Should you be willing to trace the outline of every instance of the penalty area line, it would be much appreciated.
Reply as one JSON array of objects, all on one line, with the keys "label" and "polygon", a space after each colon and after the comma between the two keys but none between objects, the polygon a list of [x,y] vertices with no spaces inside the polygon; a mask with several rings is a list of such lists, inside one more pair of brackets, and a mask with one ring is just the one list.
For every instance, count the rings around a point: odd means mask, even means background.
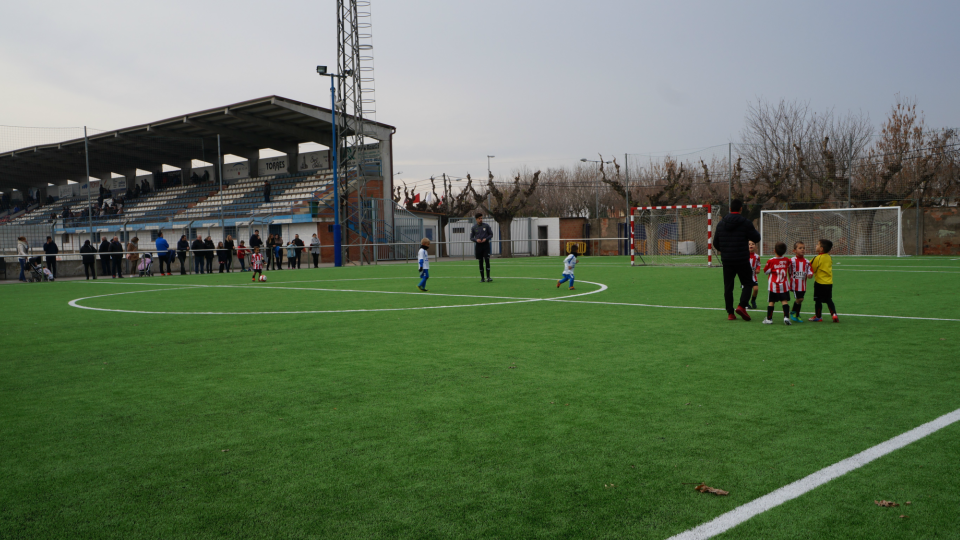
[{"label": "penalty area line", "polygon": [[765,512],[802,495],[830,481],[934,433],[960,420],[960,408],[938,418],[818,471],[721,515],[710,521],[671,537],[667,540],[704,540],[723,533],[761,513]]}]

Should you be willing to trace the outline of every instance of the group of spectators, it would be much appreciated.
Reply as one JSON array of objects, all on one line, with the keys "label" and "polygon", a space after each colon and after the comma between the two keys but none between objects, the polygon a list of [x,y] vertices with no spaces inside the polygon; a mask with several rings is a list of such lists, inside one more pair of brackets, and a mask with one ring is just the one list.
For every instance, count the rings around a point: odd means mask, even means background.
[{"label": "group of spectators", "polygon": [[[288,264],[287,269],[301,268],[302,255],[307,246],[297,233],[294,239],[285,243],[281,235],[269,235],[265,247],[259,233],[256,229],[250,239],[250,249],[260,247],[265,253],[267,262],[266,269],[283,269],[283,258],[286,253]],[[320,240],[315,232],[311,237],[309,247],[315,269],[319,266],[320,246]]]}]

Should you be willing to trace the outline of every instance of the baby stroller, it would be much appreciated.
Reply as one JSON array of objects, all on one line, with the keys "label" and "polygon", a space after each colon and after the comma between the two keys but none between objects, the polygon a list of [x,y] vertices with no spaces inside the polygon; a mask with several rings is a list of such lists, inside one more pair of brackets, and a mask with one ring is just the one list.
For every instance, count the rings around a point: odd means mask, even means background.
[{"label": "baby stroller", "polygon": [[50,271],[42,267],[41,262],[42,258],[41,256],[37,256],[28,259],[27,263],[30,273],[28,277],[28,281],[33,282],[39,282],[51,280],[46,272]]},{"label": "baby stroller", "polygon": [[152,259],[150,254],[146,253],[140,260],[137,266],[138,273],[139,277],[153,276],[152,267]]}]

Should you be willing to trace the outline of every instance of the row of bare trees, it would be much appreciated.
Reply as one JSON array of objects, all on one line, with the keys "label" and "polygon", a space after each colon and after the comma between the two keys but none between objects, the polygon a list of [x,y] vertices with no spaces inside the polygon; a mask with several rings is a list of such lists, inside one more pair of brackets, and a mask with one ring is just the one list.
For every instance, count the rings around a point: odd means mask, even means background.
[{"label": "row of bare trees", "polygon": [[625,216],[629,206],[693,204],[708,203],[725,207],[729,197],[745,200],[750,218],[758,217],[761,209],[899,205],[903,206],[944,204],[960,196],[960,139],[955,129],[928,129],[915,101],[899,97],[877,133],[864,113],[837,115],[831,110],[818,114],[807,103],[782,101],[774,104],[761,100],[749,105],[740,141],[732,146],[732,163],[728,156],[710,156],[691,160],[669,157],[630,160],[629,171],[615,158],[600,156],[598,162],[532,172],[524,167],[515,172],[512,182],[497,182],[491,174],[486,183],[475,185],[469,174],[464,181],[441,177],[439,194],[436,179],[432,179],[432,201],[413,203],[413,192],[397,186],[393,199],[409,209],[440,214],[445,222],[454,217],[467,216],[479,208],[496,220],[507,240],[512,220],[521,216],[541,216],[597,218]]}]

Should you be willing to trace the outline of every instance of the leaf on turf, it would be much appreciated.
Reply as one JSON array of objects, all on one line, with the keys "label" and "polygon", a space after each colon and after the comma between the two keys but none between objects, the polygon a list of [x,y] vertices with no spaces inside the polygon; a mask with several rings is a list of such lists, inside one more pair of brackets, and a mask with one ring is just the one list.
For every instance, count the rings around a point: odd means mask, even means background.
[{"label": "leaf on turf", "polygon": [[907,515],[901,515],[898,517],[905,519],[909,518],[908,517]]},{"label": "leaf on turf", "polygon": [[900,506],[898,503],[891,501],[884,500],[878,501],[875,500],[875,504],[878,506],[883,507],[896,507]]},{"label": "leaf on turf", "polygon": [[705,485],[705,483],[699,483],[694,489],[701,493],[710,493],[721,496],[729,495],[729,492],[721,489],[710,487]]},{"label": "leaf on turf", "polygon": [[904,504],[907,505],[911,505],[911,501],[908,501]]},{"label": "leaf on turf", "polygon": [[223,449],[222,452],[229,452],[229,449]]}]

